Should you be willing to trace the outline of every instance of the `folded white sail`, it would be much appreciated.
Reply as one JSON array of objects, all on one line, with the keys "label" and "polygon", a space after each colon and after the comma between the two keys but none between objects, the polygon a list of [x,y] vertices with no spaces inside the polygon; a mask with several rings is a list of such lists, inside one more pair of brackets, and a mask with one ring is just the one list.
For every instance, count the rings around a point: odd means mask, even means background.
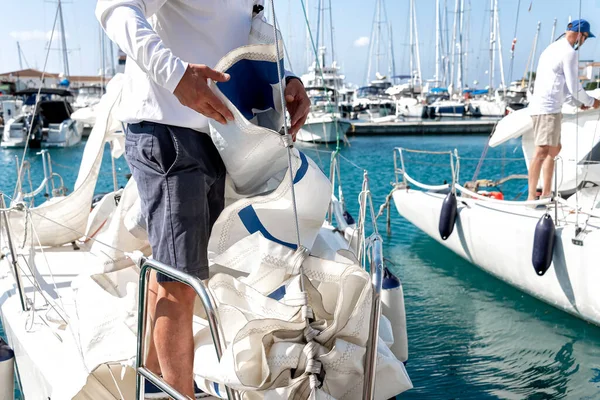
[{"label": "folded white sail", "polygon": [[[27,217],[31,219],[36,228],[37,236],[41,245],[48,246],[58,246],[79,239],[85,231],[90,213],[91,204],[104,152],[105,143],[113,138],[113,134],[121,129],[121,124],[110,111],[118,104],[120,96],[123,76],[119,74],[110,81],[107,87],[107,92],[98,105],[99,118],[87,142],[76,182],[73,191],[67,196],[53,198],[30,210]],[[9,215],[14,235],[20,242],[26,233],[24,229],[24,213],[20,211],[11,211]]]}]

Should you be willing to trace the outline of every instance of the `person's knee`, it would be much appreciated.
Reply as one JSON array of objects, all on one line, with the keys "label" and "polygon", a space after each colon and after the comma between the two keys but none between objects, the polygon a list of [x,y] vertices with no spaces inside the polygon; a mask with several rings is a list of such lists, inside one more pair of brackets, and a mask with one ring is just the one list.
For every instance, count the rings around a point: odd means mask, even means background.
[{"label": "person's knee", "polygon": [[549,154],[549,146],[536,146],[532,162],[536,162],[536,161],[541,163]]},{"label": "person's knee", "polygon": [[[196,294],[194,290],[189,286],[179,282],[160,282],[159,286],[157,304],[157,309],[161,307],[161,305],[167,307],[171,306],[181,310],[193,310]],[[161,313],[157,310],[157,314]]]},{"label": "person's knee", "polygon": [[536,147],[535,155],[540,158],[547,157],[550,151],[550,150],[549,146],[540,146]]},{"label": "person's knee", "polygon": [[553,157],[553,158],[557,157],[560,152],[562,148],[562,145],[558,144],[560,145],[550,148],[549,152],[549,156]]}]

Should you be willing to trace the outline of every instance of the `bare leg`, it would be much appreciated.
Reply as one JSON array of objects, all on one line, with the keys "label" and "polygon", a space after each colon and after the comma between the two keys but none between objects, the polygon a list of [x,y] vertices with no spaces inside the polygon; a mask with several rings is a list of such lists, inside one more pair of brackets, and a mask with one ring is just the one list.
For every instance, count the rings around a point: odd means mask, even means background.
[{"label": "bare leg", "polygon": [[548,155],[544,161],[542,169],[543,171],[543,185],[542,196],[546,197],[551,195],[551,190],[552,180],[554,172],[554,166],[555,164],[554,157]]},{"label": "bare leg", "polygon": [[155,315],[158,291],[158,283],[156,279],[156,271],[151,271],[149,284],[147,302],[148,300],[148,313],[150,317],[150,336],[148,352],[146,356],[146,361],[145,366],[152,372],[157,375],[161,376],[161,370],[156,350],[156,346],[154,340],[154,328],[156,319]]},{"label": "bare leg", "polygon": [[546,158],[543,163],[543,187],[542,196],[551,196],[552,179],[554,174],[555,158],[559,153],[561,149],[561,145],[554,147],[554,146],[549,148],[548,156]]},{"label": "bare leg", "polygon": [[156,318],[154,332],[154,340],[164,380],[181,393],[193,399],[194,395],[193,372],[194,344],[192,330],[192,322],[195,294],[193,289],[179,282],[166,282],[158,284],[158,300],[156,304]]},{"label": "bare leg", "polygon": [[528,200],[535,200],[537,187],[543,163],[549,153],[549,146],[536,146],[533,158],[530,163],[528,181]]}]

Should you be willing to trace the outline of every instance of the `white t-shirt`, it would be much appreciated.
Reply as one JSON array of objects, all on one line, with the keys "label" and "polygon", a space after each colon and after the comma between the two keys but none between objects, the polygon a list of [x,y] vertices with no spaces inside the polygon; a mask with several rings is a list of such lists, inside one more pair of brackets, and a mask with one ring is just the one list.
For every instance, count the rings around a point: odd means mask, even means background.
[{"label": "white t-shirt", "polygon": [[125,71],[128,79],[123,90],[121,105],[116,117],[127,123],[149,121],[207,131],[208,121],[206,117],[181,104],[173,94],[189,63],[202,64],[212,67],[231,50],[248,44],[254,4],[262,4],[264,0],[97,0],[96,15],[107,34],[122,50],[127,56]]},{"label": "white t-shirt", "polygon": [[578,58],[577,53],[566,39],[562,38],[553,43],[544,50],[539,59],[536,76],[533,98],[528,107],[532,115],[551,114],[560,113],[563,105],[569,96],[581,104],[588,106],[592,106],[595,100],[587,94],[583,88],[579,80]]}]

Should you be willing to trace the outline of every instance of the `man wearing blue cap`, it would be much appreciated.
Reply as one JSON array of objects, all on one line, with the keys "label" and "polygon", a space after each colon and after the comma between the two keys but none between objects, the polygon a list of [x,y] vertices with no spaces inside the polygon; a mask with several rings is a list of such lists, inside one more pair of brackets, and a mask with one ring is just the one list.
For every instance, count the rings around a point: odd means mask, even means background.
[{"label": "man wearing blue cap", "polygon": [[529,168],[529,189],[528,200],[534,200],[541,171],[543,167],[543,181],[542,198],[551,196],[551,183],[554,171],[554,160],[561,150],[561,127],[562,117],[561,110],[564,102],[572,99],[583,109],[600,107],[600,100],[590,97],[579,82],[577,50],[584,44],[587,39],[596,37],[590,32],[590,23],[582,19],[570,22],[564,35],[545,49],[540,57],[536,74],[535,90],[529,107],[533,121],[535,149],[534,155]]}]

